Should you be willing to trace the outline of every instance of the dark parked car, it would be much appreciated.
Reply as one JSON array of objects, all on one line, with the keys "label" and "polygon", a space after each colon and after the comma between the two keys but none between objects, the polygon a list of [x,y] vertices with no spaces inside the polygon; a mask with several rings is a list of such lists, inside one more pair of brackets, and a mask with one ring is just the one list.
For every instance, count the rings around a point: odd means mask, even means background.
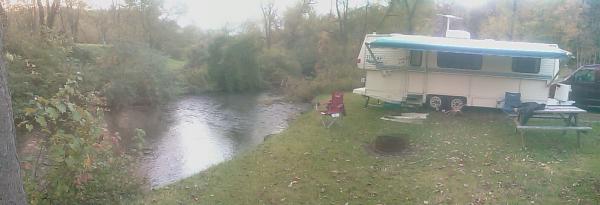
[{"label": "dark parked car", "polygon": [[600,108],[600,64],[596,64],[594,65],[589,65],[583,66],[579,68],[564,80],[562,83],[566,84],[571,85],[571,92],[568,99],[575,101],[576,105],[581,108],[585,109],[592,108]]}]

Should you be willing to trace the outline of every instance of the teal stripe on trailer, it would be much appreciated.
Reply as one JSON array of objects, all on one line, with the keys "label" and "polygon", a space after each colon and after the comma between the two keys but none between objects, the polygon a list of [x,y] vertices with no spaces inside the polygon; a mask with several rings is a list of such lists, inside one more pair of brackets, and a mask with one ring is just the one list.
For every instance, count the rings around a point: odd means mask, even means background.
[{"label": "teal stripe on trailer", "polygon": [[404,48],[414,50],[434,51],[460,53],[487,55],[518,57],[539,58],[562,59],[567,58],[570,54],[569,52],[561,49],[554,45],[537,43],[514,42],[489,40],[458,39],[438,37],[419,36],[407,35],[397,35],[390,37],[384,37],[378,38],[371,42],[367,43],[370,48]]}]

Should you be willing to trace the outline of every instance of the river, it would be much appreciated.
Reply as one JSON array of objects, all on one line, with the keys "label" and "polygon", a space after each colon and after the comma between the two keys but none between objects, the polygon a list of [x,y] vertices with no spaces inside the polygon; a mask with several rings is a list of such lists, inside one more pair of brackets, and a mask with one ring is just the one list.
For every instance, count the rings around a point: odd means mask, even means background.
[{"label": "river", "polygon": [[145,107],[134,107],[122,110],[117,113],[107,113],[107,120],[111,130],[119,131],[121,136],[129,136],[134,128],[143,128],[146,132],[146,146],[145,155],[141,158],[140,171],[145,176],[152,187],[156,187],[168,184],[200,172],[214,165],[227,160],[238,154],[251,149],[262,143],[267,135],[279,133],[287,127],[288,122],[303,111],[309,108],[308,104],[289,103],[279,96],[267,93],[257,93],[253,94],[221,94],[183,97],[170,103],[159,109],[153,109]]}]

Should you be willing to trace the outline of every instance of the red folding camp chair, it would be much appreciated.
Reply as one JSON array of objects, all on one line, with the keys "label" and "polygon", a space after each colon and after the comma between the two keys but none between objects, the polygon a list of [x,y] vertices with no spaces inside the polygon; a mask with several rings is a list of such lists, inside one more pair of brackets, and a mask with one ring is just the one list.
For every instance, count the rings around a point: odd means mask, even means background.
[{"label": "red folding camp chair", "polygon": [[337,120],[342,118],[346,114],[344,105],[343,100],[343,92],[336,91],[332,93],[331,101],[330,99],[326,106],[326,110],[320,112],[322,124],[327,128],[328,128],[334,124]]}]

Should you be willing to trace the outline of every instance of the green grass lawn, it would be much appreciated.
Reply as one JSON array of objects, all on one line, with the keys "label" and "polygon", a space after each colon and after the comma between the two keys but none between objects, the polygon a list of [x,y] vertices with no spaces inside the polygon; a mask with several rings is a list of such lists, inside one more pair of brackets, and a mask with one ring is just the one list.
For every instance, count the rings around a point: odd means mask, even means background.
[{"label": "green grass lawn", "polygon": [[[346,100],[348,115],[341,122],[328,129],[323,128],[315,111],[303,114],[284,132],[271,138],[254,150],[237,156],[233,160],[222,163],[190,178],[146,194],[137,203],[152,204],[389,204],[598,204],[600,200],[600,148],[599,125],[594,125],[594,131],[582,137],[582,148],[578,149],[574,132],[562,137],[561,132],[528,132],[527,137],[528,150],[523,150],[520,136],[515,133],[513,124],[498,110],[470,109],[462,115],[450,116],[440,113],[432,113],[424,124],[420,125],[383,121],[379,117],[394,112],[380,108],[362,108],[363,98],[347,93]],[[410,142],[409,149],[399,156],[378,156],[364,148],[379,135],[407,135]]]}]

